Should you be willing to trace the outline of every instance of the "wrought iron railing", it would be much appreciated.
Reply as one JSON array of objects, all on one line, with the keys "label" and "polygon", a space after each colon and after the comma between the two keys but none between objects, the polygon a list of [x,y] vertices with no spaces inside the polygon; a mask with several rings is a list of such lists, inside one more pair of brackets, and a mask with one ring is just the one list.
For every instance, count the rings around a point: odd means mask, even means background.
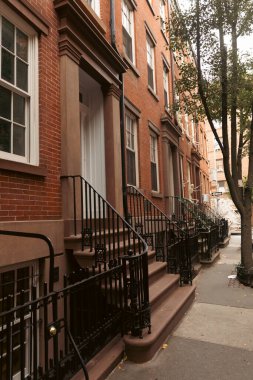
[{"label": "wrought iron railing", "polygon": [[192,271],[190,251],[187,249],[189,242],[189,233],[183,221],[180,226],[171,220],[155,205],[137,189],[133,186],[128,186],[127,189],[128,221],[146,242],[148,246],[152,247],[155,251],[157,261],[162,261],[167,262],[167,271],[173,273],[180,273],[180,284],[192,282]]},{"label": "wrought iron railing", "polygon": [[209,209],[207,210],[202,206],[187,199],[179,197],[169,197],[169,206],[170,212],[175,220],[179,223],[183,220],[190,228],[194,228],[198,236],[198,253],[203,261],[204,260],[210,261],[214,252],[218,250],[219,239],[220,221]]},{"label": "wrought iron railing", "polygon": [[150,328],[149,304],[143,304],[143,300],[148,298],[148,294],[143,295],[146,291],[146,285],[140,288],[137,284],[141,281],[139,267],[143,265],[144,254],[132,258],[131,254],[118,261],[116,260],[110,263],[110,267],[105,269],[101,264],[97,268],[83,269],[64,277],[64,288],[55,292],[48,293],[48,286],[44,283],[44,293],[43,297],[37,297],[38,290],[34,285],[31,290],[31,299],[26,303],[23,289],[18,296],[18,306],[12,307],[12,296],[10,295],[2,299],[5,311],[0,314],[0,378],[4,380],[11,380],[16,376],[22,380],[68,380],[82,367],[86,380],[88,380],[88,375],[85,363],[92,357],[115,335],[115,330],[119,333],[125,333],[130,331],[135,335],[141,336],[144,325]]},{"label": "wrought iron railing", "polygon": [[[94,254],[94,266],[98,267],[101,263],[106,271],[115,261],[120,261],[125,268],[124,275],[124,290],[129,294],[131,307],[129,307],[127,319],[126,323],[133,334],[142,335],[142,329],[150,326],[149,290],[148,279],[148,258],[147,253],[148,249],[144,240],[136,232],[104,198],[80,175],[62,177],[64,188],[68,193],[73,206],[72,210],[72,231],[73,235],[80,238],[82,250],[87,250]],[[135,268],[133,272],[131,268]]]}]

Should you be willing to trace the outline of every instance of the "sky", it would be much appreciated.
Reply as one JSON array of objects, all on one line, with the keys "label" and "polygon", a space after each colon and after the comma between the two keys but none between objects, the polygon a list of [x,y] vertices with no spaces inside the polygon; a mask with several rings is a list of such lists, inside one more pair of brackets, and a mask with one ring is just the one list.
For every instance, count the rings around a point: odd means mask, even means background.
[{"label": "sky", "polygon": [[[248,53],[253,56],[253,33],[252,35],[243,37],[238,39],[238,47],[242,54],[243,53]],[[191,0],[178,0],[179,6],[183,9],[187,9],[188,5],[190,4]]]}]

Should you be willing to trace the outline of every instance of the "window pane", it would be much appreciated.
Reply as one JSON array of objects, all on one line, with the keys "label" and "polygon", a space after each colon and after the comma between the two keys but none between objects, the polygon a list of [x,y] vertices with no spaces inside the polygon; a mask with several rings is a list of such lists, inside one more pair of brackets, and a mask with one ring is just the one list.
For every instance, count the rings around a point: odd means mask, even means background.
[{"label": "window pane", "polygon": [[152,68],[148,65],[148,83],[151,88],[154,89],[154,83],[153,76],[153,72]]},{"label": "window pane", "polygon": [[7,152],[11,152],[11,123],[3,120],[0,117],[0,150],[3,151]]},{"label": "window pane", "polygon": [[23,33],[19,30],[17,30],[16,39],[16,52],[17,56],[27,62],[28,60],[28,37]]},{"label": "window pane", "polygon": [[151,162],[151,182],[152,190],[156,191],[158,190],[157,181],[157,167],[156,163]]},{"label": "window pane", "polygon": [[13,153],[18,155],[25,156],[25,128],[15,125],[13,128]]},{"label": "window pane", "polygon": [[1,61],[2,66],[1,75],[3,79],[11,83],[14,83],[14,56],[10,53],[3,49],[2,50],[2,63]]},{"label": "window pane", "polygon": [[0,116],[2,116],[2,117],[10,120],[11,118],[11,91],[1,86],[0,87]]},{"label": "window pane", "polygon": [[3,297],[7,297],[9,295],[13,295],[14,293],[14,286],[15,274],[14,270],[3,273],[2,272],[1,279],[2,295]]},{"label": "window pane", "polygon": [[128,184],[136,186],[136,173],[135,156],[135,152],[131,151],[130,152],[127,148],[127,182]]},{"label": "window pane", "polygon": [[17,87],[18,87],[26,91],[27,91],[28,87],[28,68],[27,64],[24,63],[18,59],[17,60],[16,64],[17,64],[16,78]]},{"label": "window pane", "polygon": [[123,26],[123,44],[125,51],[125,53],[131,61],[133,61],[132,44],[132,39],[130,35],[127,32]]},{"label": "window pane", "polygon": [[6,47],[9,50],[13,52],[14,52],[14,25],[12,24],[4,18],[2,18],[2,46]]},{"label": "window pane", "polygon": [[167,92],[164,88],[164,99],[165,107],[168,107],[168,99]]},{"label": "window pane", "polygon": [[25,290],[29,289],[29,267],[24,267],[26,268],[21,268],[17,270],[17,291],[20,292],[21,290]]},{"label": "window pane", "polygon": [[25,125],[25,98],[14,93],[13,96],[13,118],[14,122]]}]

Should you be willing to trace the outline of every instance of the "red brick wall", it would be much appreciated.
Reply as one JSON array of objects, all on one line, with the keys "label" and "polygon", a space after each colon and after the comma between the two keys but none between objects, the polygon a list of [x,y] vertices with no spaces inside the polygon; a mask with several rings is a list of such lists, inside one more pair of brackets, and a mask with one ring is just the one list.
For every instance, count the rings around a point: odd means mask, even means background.
[{"label": "red brick wall", "polygon": [[48,36],[42,35],[39,38],[39,135],[40,165],[47,168],[47,174],[45,178],[18,172],[4,170],[0,170],[0,220],[11,220],[57,219],[61,217],[60,176],[60,169],[61,165],[60,156],[60,143],[61,139],[60,120],[60,95],[58,46],[57,17],[53,6],[53,2],[49,0],[30,0],[29,2],[38,10],[47,21],[49,25],[49,32]]},{"label": "red brick wall", "polygon": [[[135,66],[138,71],[139,75],[129,68],[124,77],[124,87],[125,97],[129,99],[141,112],[138,127],[139,134],[138,138],[139,144],[139,188],[145,190],[145,195],[150,197],[151,189],[150,147],[150,131],[148,127],[148,122],[151,121],[157,128],[161,128],[160,118],[164,112],[163,73],[163,69],[162,52],[166,57],[168,62],[170,61],[169,54],[165,48],[166,42],[160,28],[160,20],[155,18],[159,13],[159,2],[155,2],[153,7],[155,15],[152,12],[146,0],[137,2],[137,9],[134,13],[135,41],[135,50],[136,64]],[[148,89],[147,57],[146,42],[146,35],[145,20],[157,41],[155,48],[155,63],[156,93],[159,100],[154,97]],[[116,38],[118,51],[123,55],[122,38],[121,2],[116,0]],[[158,139],[159,165],[159,179],[160,193],[164,193],[163,171],[162,135]],[[152,197],[152,201],[158,204],[162,207],[162,199]]]}]

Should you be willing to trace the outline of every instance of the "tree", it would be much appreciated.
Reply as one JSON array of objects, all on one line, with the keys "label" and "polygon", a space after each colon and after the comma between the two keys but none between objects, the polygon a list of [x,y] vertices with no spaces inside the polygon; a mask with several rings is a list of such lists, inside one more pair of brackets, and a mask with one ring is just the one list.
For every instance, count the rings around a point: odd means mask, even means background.
[{"label": "tree", "polygon": [[[253,60],[250,56],[240,52],[238,48],[238,39],[251,33],[253,29],[253,0],[192,0],[187,11],[181,11],[175,0],[172,9],[168,26],[170,37],[170,48],[174,53],[175,62],[178,68],[179,76],[176,82],[177,91],[182,94],[183,102],[189,113],[198,117],[206,117],[222,152],[223,156],[224,171],[232,199],[241,216],[241,265],[237,272],[241,281],[253,286],[252,231],[251,221],[252,207],[253,171]],[[242,173],[242,156],[248,157],[248,174],[243,187],[241,187]],[[215,126],[218,120],[222,127],[222,142],[218,135]],[[228,140],[231,134],[231,141]]]}]

